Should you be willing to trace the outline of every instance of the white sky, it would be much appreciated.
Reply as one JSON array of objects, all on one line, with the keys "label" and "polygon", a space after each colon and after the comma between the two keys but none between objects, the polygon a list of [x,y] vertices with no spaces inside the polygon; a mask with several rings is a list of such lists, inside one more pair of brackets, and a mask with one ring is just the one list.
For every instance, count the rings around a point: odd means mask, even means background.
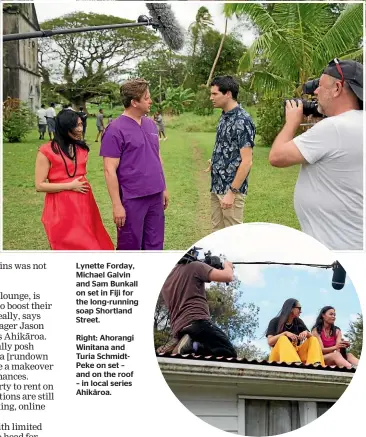
[{"label": "white sky", "polygon": [[[44,1],[35,1],[35,5],[39,23],[44,21],[77,11],[91,12],[117,16],[129,19],[136,21],[139,15],[148,15],[148,11],[143,1],[106,1],[102,0],[94,1]],[[184,2],[171,2],[173,11],[182,27],[185,29],[194,21],[198,8],[204,5],[208,8],[212,16],[216,30],[223,32],[225,20],[222,12],[223,4],[218,2],[198,2],[194,1]],[[252,32],[244,29],[241,32],[241,40],[246,45],[250,45],[254,38]],[[238,24],[237,20],[234,18],[229,20],[228,31],[232,30]]]},{"label": "white sky", "polygon": [[[336,259],[336,255],[316,240],[309,236],[297,230],[280,225],[264,223],[247,223],[247,224],[230,227],[210,235],[197,242],[195,246],[202,247],[206,250],[210,249],[215,255],[222,253],[226,255],[229,261],[233,260],[238,261],[262,261],[295,262],[317,264],[330,264]],[[303,267],[302,268],[311,270],[309,268]]]}]

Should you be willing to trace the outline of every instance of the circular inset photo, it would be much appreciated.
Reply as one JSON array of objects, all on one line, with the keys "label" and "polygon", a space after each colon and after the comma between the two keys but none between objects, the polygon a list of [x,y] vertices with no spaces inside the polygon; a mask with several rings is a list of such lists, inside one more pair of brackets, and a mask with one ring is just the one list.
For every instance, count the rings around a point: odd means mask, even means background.
[{"label": "circular inset photo", "polygon": [[195,415],[211,425],[234,434],[250,436],[269,436],[281,434],[300,428],[317,419],[336,403],[350,384],[358,366],[362,345],[363,322],[360,304],[354,286],[336,255],[312,238],[294,229],[272,224],[252,223],[226,228],[199,241],[180,258],[163,285],[155,310],[154,335],[157,359],[164,378],[175,396]]}]

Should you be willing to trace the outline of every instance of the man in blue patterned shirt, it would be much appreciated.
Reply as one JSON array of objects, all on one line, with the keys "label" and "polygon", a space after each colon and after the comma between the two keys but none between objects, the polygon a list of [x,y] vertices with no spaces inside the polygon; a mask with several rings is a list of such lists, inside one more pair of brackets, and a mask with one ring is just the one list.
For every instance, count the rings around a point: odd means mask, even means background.
[{"label": "man in blue patterned shirt", "polygon": [[217,129],[216,141],[211,160],[211,215],[213,232],[243,222],[244,208],[244,201],[248,188],[248,177],[252,164],[252,152],[256,130],[250,115],[237,103],[237,97],[239,90],[239,84],[232,76],[220,76],[213,79],[211,86],[211,94],[210,99],[215,107],[223,110]]}]

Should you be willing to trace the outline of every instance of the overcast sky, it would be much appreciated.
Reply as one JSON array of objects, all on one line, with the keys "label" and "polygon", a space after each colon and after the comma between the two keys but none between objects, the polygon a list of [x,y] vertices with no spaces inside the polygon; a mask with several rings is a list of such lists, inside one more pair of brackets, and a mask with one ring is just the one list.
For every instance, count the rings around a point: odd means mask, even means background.
[{"label": "overcast sky", "polygon": [[[35,1],[35,5],[39,22],[41,23],[46,20],[61,16],[65,14],[77,11],[91,12],[117,16],[136,21],[139,15],[148,15],[148,11],[145,5],[145,2],[139,1],[132,2],[128,1],[107,1],[103,0],[93,1],[47,1]],[[185,2],[181,1],[171,2],[172,9],[181,25],[184,29],[188,29],[189,26],[195,19],[196,14],[199,7],[205,5],[209,10],[213,18],[215,27],[218,31],[223,32],[225,20],[222,12],[223,4],[215,2],[199,2],[193,1]],[[245,45],[250,45],[253,40],[253,35],[251,31],[242,29],[241,32],[241,39]],[[229,31],[235,28],[238,24],[237,20],[234,18],[229,21]],[[52,7],[49,6],[52,2]]]}]

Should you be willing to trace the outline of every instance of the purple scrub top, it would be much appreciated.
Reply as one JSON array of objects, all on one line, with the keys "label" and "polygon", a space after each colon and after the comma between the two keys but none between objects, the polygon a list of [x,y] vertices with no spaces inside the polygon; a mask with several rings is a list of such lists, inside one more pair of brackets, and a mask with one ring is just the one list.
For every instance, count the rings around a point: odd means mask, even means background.
[{"label": "purple scrub top", "polygon": [[165,190],[165,180],[162,165],[159,156],[159,140],[158,131],[154,121],[147,117],[142,117],[141,126],[133,119],[125,115],[121,115],[107,126],[103,135],[101,143],[100,156],[114,158],[120,158],[120,162],[117,169],[117,173],[122,199],[125,200],[156,194]]}]

